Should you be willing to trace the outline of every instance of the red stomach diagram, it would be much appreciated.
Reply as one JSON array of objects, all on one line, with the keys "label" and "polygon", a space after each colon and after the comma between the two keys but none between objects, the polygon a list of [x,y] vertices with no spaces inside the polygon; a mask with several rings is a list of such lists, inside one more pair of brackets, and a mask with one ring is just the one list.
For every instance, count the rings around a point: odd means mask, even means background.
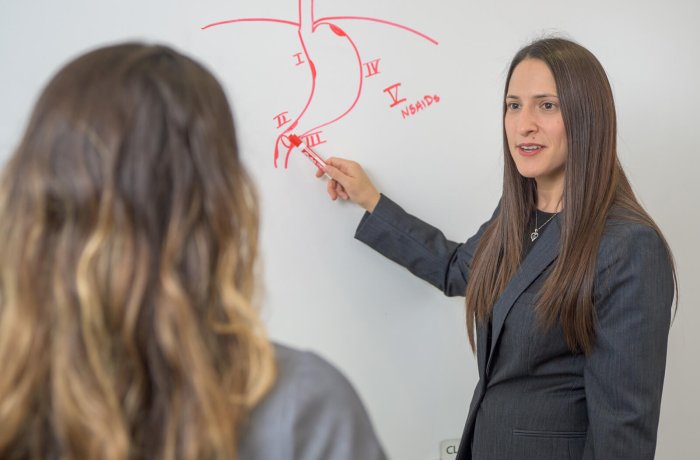
[{"label": "red stomach diagram", "polygon": [[[364,62],[354,41],[338,24],[345,21],[369,21],[404,30],[436,45],[436,40],[412,28],[396,23],[372,17],[352,16],[314,18],[314,0],[298,0],[298,17],[296,21],[272,18],[241,18],[221,21],[203,26],[203,30],[226,25],[247,22],[264,22],[296,27],[301,50],[293,56],[296,65],[306,66],[311,75],[311,86],[304,107],[297,113],[282,112],[273,117],[278,133],[274,148],[273,162],[275,167],[279,166],[280,158],[284,157],[283,167],[287,168],[292,146],[288,139],[289,134],[295,133],[311,147],[327,142],[322,136],[322,128],[341,120],[354,109],[362,93],[364,80],[379,73],[380,58]],[[396,83],[383,90],[391,99],[391,108],[406,101],[398,96],[401,83]],[[330,53],[326,45],[331,41],[336,41]],[[427,96],[432,101],[439,102],[439,96]],[[412,115],[415,111],[415,106],[411,105]]]}]

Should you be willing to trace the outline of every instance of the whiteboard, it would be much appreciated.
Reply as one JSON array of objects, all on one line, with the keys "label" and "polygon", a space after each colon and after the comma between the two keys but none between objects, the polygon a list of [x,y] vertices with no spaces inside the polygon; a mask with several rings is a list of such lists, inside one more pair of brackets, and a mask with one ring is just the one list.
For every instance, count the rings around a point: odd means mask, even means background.
[{"label": "whiteboard", "polygon": [[[345,156],[363,164],[379,189],[412,213],[441,228],[450,239],[465,240],[490,216],[500,194],[502,168],[500,106],[507,65],[517,49],[535,38],[554,33],[577,40],[599,57],[611,79],[618,107],[620,156],[638,195],[667,236],[677,260],[682,292],[678,316],[672,328],[657,459],[691,459],[700,402],[695,386],[700,377],[697,366],[700,290],[697,286],[700,187],[693,174],[700,166],[698,143],[700,3],[693,0],[519,1],[303,0],[136,1],[36,0],[29,2],[2,0],[0,18],[0,161],[4,162],[17,142],[39,91],[61,64],[89,49],[115,41],[140,40],[169,44],[203,62],[223,82],[233,108],[241,154],[258,187],[261,200],[264,295],[261,313],[274,340],[314,350],[337,365],[357,387],[390,458],[405,460],[450,458],[439,451],[441,441],[459,438],[477,377],[476,362],[467,345],[462,299],[450,299],[352,239],[362,211],[349,203],[330,202],[308,159],[292,154],[285,168],[286,151],[282,148],[275,167],[277,138],[303,113],[294,131],[304,134],[322,156]],[[297,23],[300,11],[319,22],[302,49]],[[306,59],[311,55],[316,66],[315,78]]]}]

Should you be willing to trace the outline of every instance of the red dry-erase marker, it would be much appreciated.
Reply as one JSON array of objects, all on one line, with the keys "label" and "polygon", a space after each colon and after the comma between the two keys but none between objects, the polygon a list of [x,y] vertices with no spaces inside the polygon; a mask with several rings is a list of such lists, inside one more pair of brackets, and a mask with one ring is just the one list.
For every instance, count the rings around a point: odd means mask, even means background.
[{"label": "red dry-erase marker", "polygon": [[326,170],[326,164],[324,160],[315,152],[304,143],[301,138],[293,134],[292,134],[287,137],[294,147],[294,149],[298,151],[304,155],[308,158],[314,163],[316,167],[324,171]]}]

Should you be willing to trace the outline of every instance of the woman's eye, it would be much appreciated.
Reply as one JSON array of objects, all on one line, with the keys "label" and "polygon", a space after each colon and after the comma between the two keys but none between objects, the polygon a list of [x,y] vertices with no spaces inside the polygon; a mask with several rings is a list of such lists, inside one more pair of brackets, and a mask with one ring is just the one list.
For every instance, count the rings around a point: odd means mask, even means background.
[{"label": "woman's eye", "polygon": [[520,108],[520,104],[515,102],[509,102],[511,103],[507,103],[507,108],[510,110],[516,110]]},{"label": "woman's eye", "polygon": [[557,106],[552,102],[544,102],[542,105],[545,110],[551,110],[555,108]]}]

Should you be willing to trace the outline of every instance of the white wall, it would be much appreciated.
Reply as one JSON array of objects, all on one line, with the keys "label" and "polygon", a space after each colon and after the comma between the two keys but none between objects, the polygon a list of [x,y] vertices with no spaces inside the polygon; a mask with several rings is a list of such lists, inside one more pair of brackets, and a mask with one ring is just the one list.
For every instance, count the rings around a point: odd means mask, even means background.
[{"label": "white wall", "polygon": [[[322,129],[326,143],[317,147],[320,154],[346,156],[363,163],[380,188],[410,211],[444,230],[451,239],[466,240],[490,214],[499,196],[501,175],[500,101],[507,63],[518,48],[544,33],[557,32],[579,41],[600,57],[614,86],[619,116],[621,158],[640,198],[665,233],[676,255],[681,291],[678,315],[672,328],[657,459],[693,459],[700,397],[697,391],[700,317],[699,249],[700,221],[698,203],[700,187],[694,177],[700,165],[698,131],[700,52],[700,3],[694,0],[499,1],[316,0],[316,17],[364,15],[408,25],[438,40],[438,46],[407,31],[376,22],[335,20],[356,45],[363,62],[380,58],[380,74],[364,79],[361,96],[355,108],[343,119]],[[289,169],[272,167],[272,150],[278,131],[272,117],[281,112],[298,113],[308,94],[311,81],[308,66],[294,66],[294,54],[301,51],[295,27],[277,23],[245,23],[200,30],[205,24],[228,19],[261,17],[297,20],[297,0],[164,1],[0,0],[0,162],[6,160],[18,139],[36,96],[58,66],[85,50],[117,40],[136,39],[168,43],[204,61],[223,82],[232,101],[243,157],[259,186],[263,210],[263,242],[266,294],[262,312],[274,339],[316,350],[337,364],[356,385],[392,458],[404,460],[436,460],[440,440],[459,437],[477,375],[475,361],[467,347],[462,299],[449,299],[352,239],[361,210],[325,199],[324,184],[313,177],[314,168],[302,157],[292,157]],[[342,108],[359,81],[348,63],[348,42],[321,26],[314,38],[330,40],[311,49],[318,64],[317,121]],[[404,121],[384,89],[400,81],[400,96],[413,100],[438,93],[440,102]],[[311,129],[314,123],[308,121],[299,128]]]}]

